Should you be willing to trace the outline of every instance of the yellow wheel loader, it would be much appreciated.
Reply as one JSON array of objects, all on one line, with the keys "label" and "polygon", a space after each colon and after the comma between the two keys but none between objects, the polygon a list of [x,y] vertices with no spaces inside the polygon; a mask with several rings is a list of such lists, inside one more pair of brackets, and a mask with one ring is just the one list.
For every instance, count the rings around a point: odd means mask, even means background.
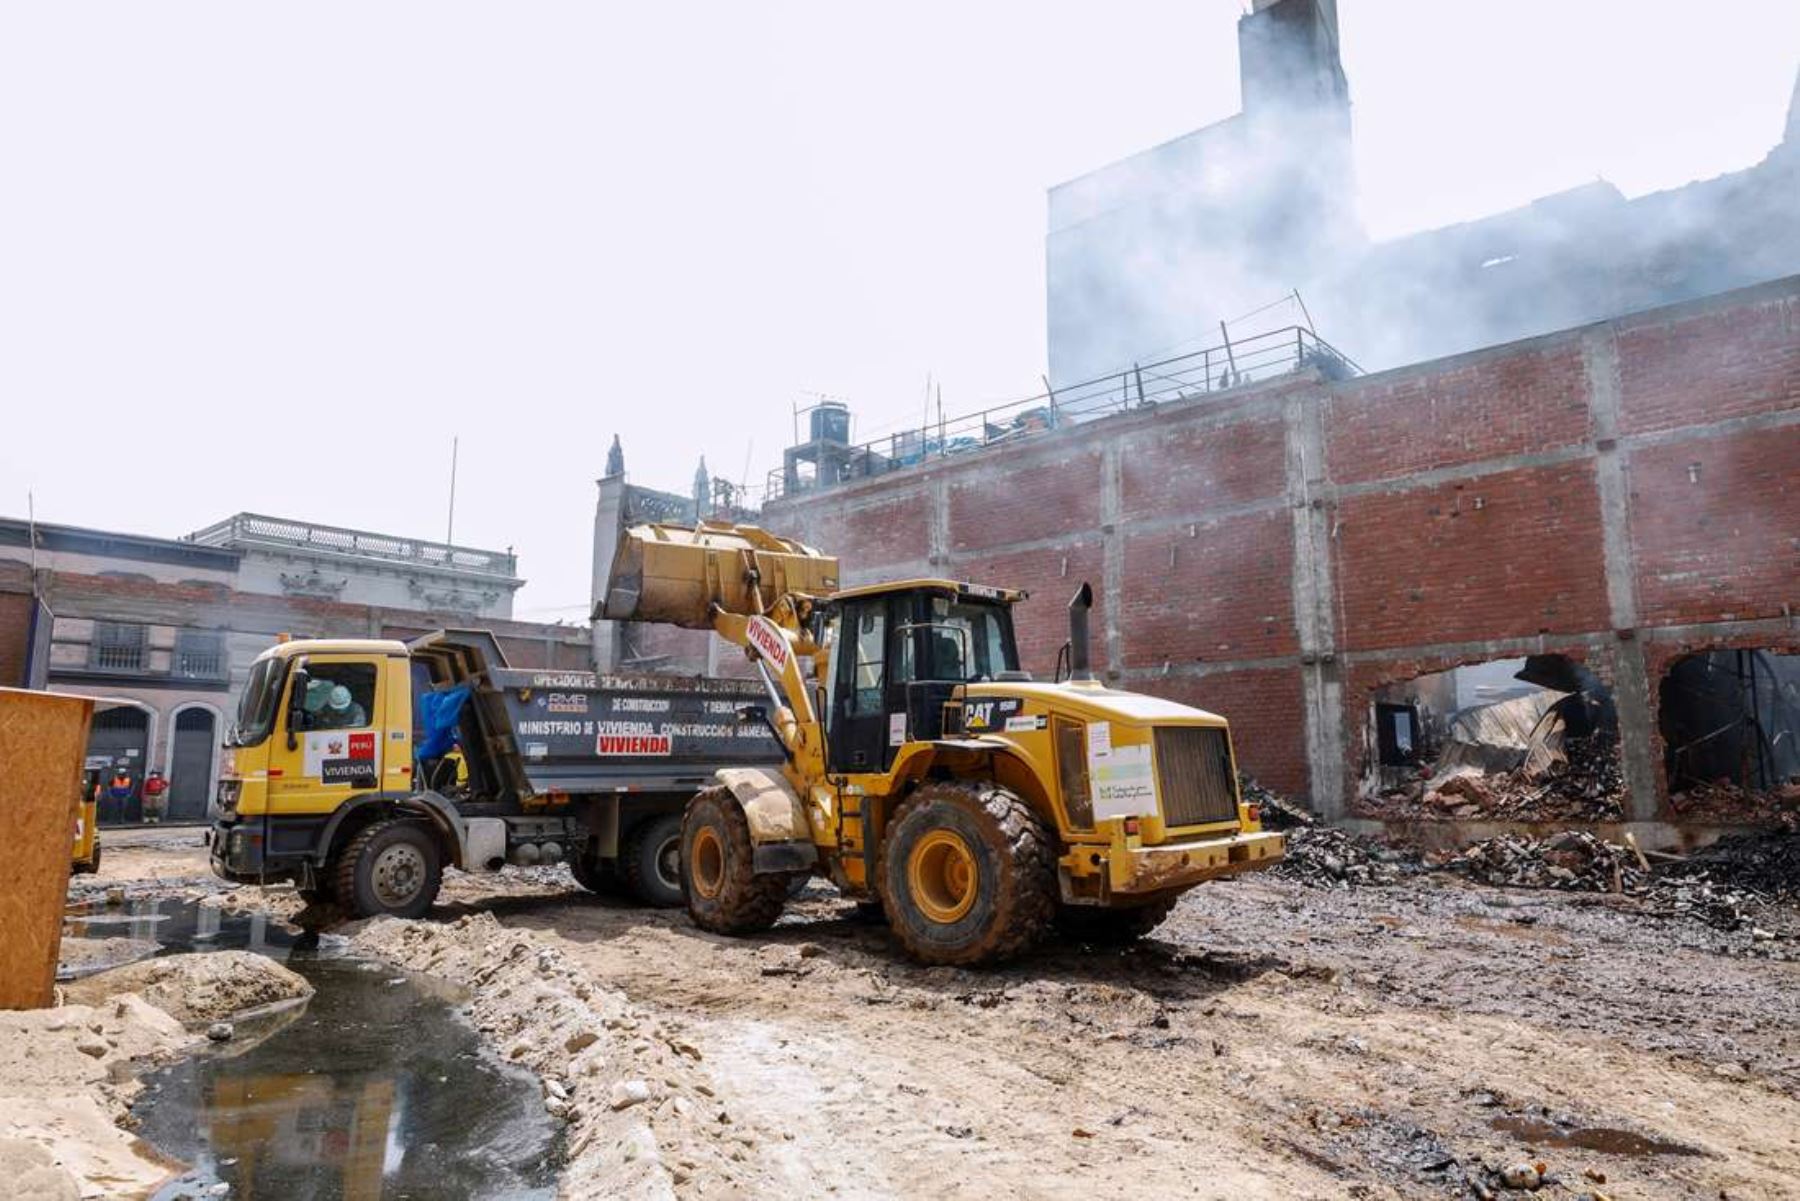
[{"label": "yellow wheel loader", "polygon": [[1088,654],[1089,587],[1084,583],[1070,606],[1069,677],[1045,683],[1020,670],[1011,614],[1023,592],[943,579],[920,579],[838,590],[836,559],[751,525],[642,525],[623,530],[599,617],[709,629],[745,651],[767,694],[767,706],[743,705],[737,717],[770,729],[787,755],[781,766],[727,769],[688,803],[683,820],[680,868],[689,913],[701,928],[736,935],[766,929],[777,920],[795,874],[823,874],[849,898],[880,907],[907,952],[925,963],[967,965],[998,961],[1028,949],[1053,925],[1087,941],[1126,941],[1155,927],[1183,891],[1203,881],[1275,864],[1285,845],[1239,797],[1228,725],[1222,717],[1160,699],[1109,688],[1092,678]]}]

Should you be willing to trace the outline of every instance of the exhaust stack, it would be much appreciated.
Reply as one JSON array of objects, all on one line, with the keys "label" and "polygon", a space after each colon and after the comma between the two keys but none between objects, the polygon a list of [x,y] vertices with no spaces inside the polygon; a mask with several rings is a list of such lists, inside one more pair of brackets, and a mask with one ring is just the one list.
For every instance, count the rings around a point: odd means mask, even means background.
[{"label": "exhaust stack", "polygon": [[1070,681],[1090,681],[1094,679],[1090,663],[1089,618],[1093,597],[1091,585],[1085,581],[1069,603]]}]

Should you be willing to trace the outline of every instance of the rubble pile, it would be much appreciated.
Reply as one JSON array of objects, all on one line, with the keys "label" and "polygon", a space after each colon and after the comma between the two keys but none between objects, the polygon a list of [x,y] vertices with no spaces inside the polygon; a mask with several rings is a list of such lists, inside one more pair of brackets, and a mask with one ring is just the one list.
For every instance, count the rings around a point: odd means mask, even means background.
[{"label": "rubble pile", "polygon": [[1422,868],[1416,855],[1390,846],[1378,840],[1331,827],[1309,826],[1288,830],[1286,858],[1273,869],[1275,874],[1296,880],[1313,887],[1344,887],[1394,884],[1404,876],[1417,873]]},{"label": "rubble pile", "polygon": [[1694,784],[1669,796],[1669,807],[1678,817],[1793,827],[1800,826],[1800,781],[1793,781],[1768,791],[1750,790],[1728,780]]},{"label": "rubble pile", "polygon": [[1634,852],[1581,831],[1570,830],[1539,840],[1509,834],[1473,844],[1448,859],[1442,866],[1449,870],[1490,885],[1643,895],[1650,883],[1650,873],[1643,870]]},{"label": "rubble pile", "polygon": [[1695,917],[1720,930],[1734,930],[1749,924],[1758,927],[1757,913],[1775,904],[1800,902],[1800,833],[1791,832],[1738,836],[1720,841],[1683,860],[1661,868],[1655,881],[1654,900],[1668,914]]},{"label": "rubble pile", "polygon": [[1318,818],[1303,804],[1263,786],[1252,777],[1240,772],[1238,778],[1241,799],[1246,803],[1260,807],[1262,823],[1268,829],[1287,830],[1299,827],[1310,827],[1317,824]]},{"label": "rubble pile", "polygon": [[1442,769],[1401,786],[1383,790],[1376,804],[1358,807],[1371,816],[1408,816],[1461,819],[1593,822],[1619,820],[1623,817],[1624,782],[1616,739],[1571,738],[1564,741],[1557,755],[1542,768],[1530,763],[1507,771],[1488,771],[1466,764]]}]

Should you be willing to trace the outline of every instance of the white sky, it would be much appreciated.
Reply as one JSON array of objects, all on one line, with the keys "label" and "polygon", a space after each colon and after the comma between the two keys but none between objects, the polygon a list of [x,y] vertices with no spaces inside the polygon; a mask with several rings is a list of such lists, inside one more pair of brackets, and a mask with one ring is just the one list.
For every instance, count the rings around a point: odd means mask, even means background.
[{"label": "white sky", "polygon": [[[0,11],[0,513],[23,515],[29,489],[41,520],[176,536],[243,509],[441,539],[452,433],[462,435],[456,540],[521,552],[520,617],[581,620],[587,599],[593,482],[616,430],[636,482],[685,490],[700,453],[714,470],[759,480],[789,440],[791,404],[817,392],[850,398],[863,432],[915,417],[931,372],[951,413],[1033,392],[1044,366],[1044,190],[1051,184],[1237,111],[1235,0],[1098,5],[1067,0],[909,3],[616,3],[73,4],[14,1]],[[1750,165],[1779,139],[1800,56],[1797,0],[1339,0],[1367,225],[1380,237],[1473,217],[1603,175],[1632,195]]]}]

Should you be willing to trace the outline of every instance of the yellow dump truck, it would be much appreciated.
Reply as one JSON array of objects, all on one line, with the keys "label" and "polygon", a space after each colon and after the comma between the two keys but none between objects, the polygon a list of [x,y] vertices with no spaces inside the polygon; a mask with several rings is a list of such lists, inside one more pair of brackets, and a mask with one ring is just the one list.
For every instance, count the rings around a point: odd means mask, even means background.
[{"label": "yellow dump truck", "polygon": [[767,730],[738,722],[737,711],[761,693],[751,680],[511,668],[492,634],[479,630],[440,630],[406,643],[384,640],[282,640],[253,662],[226,749],[210,841],[214,873],[237,883],[293,882],[313,902],[336,902],[357,915],[417,916],[431,907],[446,866],[471,871],[565,863],[584,887],[669,907],[682,904],[677,853],[685,802],[721,768],[778,764],[784,752]]},{"label": "yellow dump truck", "polygon": [[1024,593],[947,579],[916,579],[840,590],[835,559],[755,527],[644,525],[623,532],[598,617],[709,629],[745,651],[766,692],[764,705],[744,707],[741,720],[769,728],[784,752],[781,764],[726,768],[685,806],[679,865],[690,915],[703,929],[749,933],[774,924],[795,873],[822,873],[850,898],[881,908],[907,952],[928,964],[978,964],[1018,954],[1054,925],[1089,940],[1126,940],[1154,928],[1181,893],[1203,881],[1275,864],[1285,845],[1239,797],[1228,723],[1224,718],[1172,702],[1103,686],[1088,669],[1088,585],[1071,602],[1067,678],[1039,682],[1020,669],[1011,610]]}]

